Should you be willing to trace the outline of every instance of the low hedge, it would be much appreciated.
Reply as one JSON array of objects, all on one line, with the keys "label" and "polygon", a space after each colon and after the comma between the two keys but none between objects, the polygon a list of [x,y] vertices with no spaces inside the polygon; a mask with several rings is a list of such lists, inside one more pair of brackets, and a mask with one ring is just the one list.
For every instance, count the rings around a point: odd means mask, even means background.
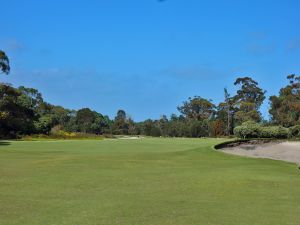
[{"label": "low hedge", "polygon": [[[263,126],[254,122],[250,121],[248,121],[239,126],[238,126],[234,129],[234,133],[237,137],[245,139],[250,138],[264,138],[285,139],[290,137],[290,130],[281,126]],[[300,134],[295,131],[295,134]],[[299,130],[300,132],[300,127]]]},{"label": "low hedge", "polygon": [[272,138],[281,139],[285,139],[289,137],[289,129],[285,128],[281,126],[271,126],[267,127],[261,127],[260,130],[259,137],[262,138]]},{"label": "low hedge", "polygon": [[36,135],[25,136],[21,137],[21,140],[25,140],[29,141],[36,140],[57,140],[61,139],[70,140],[92,139],[95,139],[100,140],[107,136],[101,135],[91,134],[83,133],[67,132],[61,131],[54,134],[47,135],[43,134],[34,134]]}]

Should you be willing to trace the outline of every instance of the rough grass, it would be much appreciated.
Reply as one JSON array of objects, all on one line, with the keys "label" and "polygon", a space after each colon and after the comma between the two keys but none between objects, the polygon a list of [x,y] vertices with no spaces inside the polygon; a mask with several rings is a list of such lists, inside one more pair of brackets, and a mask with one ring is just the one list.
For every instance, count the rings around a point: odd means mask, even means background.
[{"label": "rough grass", "polygon": [[300,217],[300,172],[294,164],[264,159],[252,159],[228,155],[213,150],[212,146],[223,141],[219,139],[162,139],[149,138],[138,140],[67,141],[1,142],[0,147],[0,224],[11,225],[17,224],[44,225],[94,225],[98,224],[143,225],[187,225],[191,224],[220,225],[299,225]]}]

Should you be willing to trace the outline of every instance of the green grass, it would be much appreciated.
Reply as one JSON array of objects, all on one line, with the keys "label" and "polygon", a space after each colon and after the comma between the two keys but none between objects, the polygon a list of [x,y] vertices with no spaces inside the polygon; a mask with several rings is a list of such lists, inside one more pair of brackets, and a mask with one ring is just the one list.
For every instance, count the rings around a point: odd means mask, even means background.
[{"label": "green grass", "polygon": [[300,172],[294,164],[264,159],[253,159],[227,155],[212,149],[213,145],[223,141],[219,139],[160,139],[148,138],[140,140],[64,141],[4,142],[0,143],[0,224],[7,225],[94,225],[98,224],[108,225],[112,224],[129,225],[271,225],[300,225]]}]

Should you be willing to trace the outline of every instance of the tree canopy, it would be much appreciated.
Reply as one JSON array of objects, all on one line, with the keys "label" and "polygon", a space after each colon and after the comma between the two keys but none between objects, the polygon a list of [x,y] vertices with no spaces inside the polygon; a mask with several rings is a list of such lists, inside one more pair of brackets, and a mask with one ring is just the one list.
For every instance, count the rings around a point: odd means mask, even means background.
[{"label": "tree canopy", "polygon": [[178,107],[179,112],[187,118],[190,119],[192,119],[200,121],[205,119],[209,119],[214,114],[215,110],[215,105],[209,100],[203,98],[199,96],[196,96],[192,98],[190,97],[188,100],[188,101],[183,102],[183,105]]},{"label": "tree canopy", "polygon": [[300,125],[300,76],[294,74],[287,76],[289,84],[281,89],[278,96],[274,96],[276,95],[270,97],[270,108],[269,112],[271,116],[274,123],[287,127],[296,125]]},{"label": "tree canopy", "polygon": [[[21,86],[17,88],[7,84],[0,84],[0,138],[15,137],[26,135],[39,134],[52,135],[61,132],[101,135],[103,134],[126,135],[137,135],[181,137],[214,137],[219,136],[232,135],[234,130],[241,136],[246,132],[256,132],[256,128],[263,124],[260,108],[264,101],[266,92],[259,86],[258,82],[249,77],[242,77],[235,80],[234,85],[238,87],[237,92],[232,95],[224,88],[224,100],[216,105],[212,101],[199,96],[190,97],[177,108],[180,115],[173,114],[169,116],[163,115],[158,119],[149,119],[140,122],[136,122],[122,109],[118,110],[114,119],[113,119],[89,108],[84,108],[77,110],[73,110],[67,109],[62,106],[53,105],[45,101],[42,95],[37,89]],[[270,111],[271,119],[267,124],[278,125],[276,129],[274,128],[268,129],[264,128],[260,129],[260,134],[264,137],[270,137],[274,134],[281,135],[286,133],[286,129],[281,129],[282,126],[291,128],[293,136],[299,136],[300,130],[300,77],[293,74],[287,77],[289,84],[281,89],[278,96],[270,96]],[[0,51],[0,72],[8,74],[10,69],[8,58],[3,51]]]},{"label": "tree canopy", "polygon": [[239,86],[237,93],[233,98],[235,103],[236,110],[235,114],[235,118],[238,124],[240,124],[246,121],[254,121],[259,122],[261,119],[261,115],[259,109],[263,103],[266,97],[265,96],[266,91],[265,91],[259,87],[258,82],[249,77],[247,77],[237,78],[234,84],[235,86]]},{"label": "tree canopy", "polygon": [[10,71],[9,59],[7,55],[6,55],[4,51],[0,50],[0,73],[3,73],[8,74]]}]

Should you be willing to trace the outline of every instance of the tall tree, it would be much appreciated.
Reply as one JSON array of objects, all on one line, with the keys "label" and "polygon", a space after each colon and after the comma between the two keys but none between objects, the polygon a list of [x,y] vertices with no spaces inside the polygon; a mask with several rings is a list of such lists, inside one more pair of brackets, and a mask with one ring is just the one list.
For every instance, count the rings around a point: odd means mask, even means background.
[{"label": "tall tree", "polygon": [[126,118],[126,112],[124,110],[120,109],[120,111],[119,109],[115,118],[115,120],[124,120],[125,122]]},{"label": "tall tree", "polygon": [[300,76],[296,76],[294,73],[286,77],[289,81],[289,84],[285,87],[280,89],[279,96],[270,96],[270,104],[271,106],[269,112],[271,114],[271,118],[274,123],[287,127],[295,125],[300,125]]},{"label": "tall tree", "polygon": [[188,101],[183,102],[183,105],[178,107],[179,112],[183,114],[187,119],[191,119],[195,120],[200,121],[211,118],[214,114],[215,110],[215,106],[211,101],[198,96],[196,96],[192,98],[190,97],[188,100]]},{"label": "tall tree", "polygon": [[259,87],[258,82],[249,77],[242,77],[244,78],[239,78],[235,81],[234,85],[240,87],[237,93],[234,97],[235,103],[238,109],[235,115],[235,118],[239,124],[240,123],[250,120],[257,121],[257,122],[261,120],[261,115],[259,111],[260,107],[265,99],[265,95],[266,91],[265,91]]},{"label": "tall tree", "polygon": [[27,88],[23,86],[20,86],[18,89],[23,95],[22,94],[23,98],[24,104],[26,104],[28,108],[32,108],[31,109],[36,111],[43,102],[42,94],[37,90],[33,88]]},{"label": "tall tree", "polygon": [[152,119],[148,119],[144,121],[142,125],[142,130],[143,134],[147,136],[151,136],[152,131],[154,126],[154,121],[150,120]]},{"label": "tall tree", "polygon": [[140,131],[138,127],[135,122],[134,122],[132,118],[129,117],[127,120],[128,126],[128,134],[131,135],[139,135],[140,133]]},{"label": "tall tree", "polygon": [[168,123],[169,123],[168,119],[166,115],[162,115],[158,122],[158,125],[161,131],[161,135],[163,136],[167,136]]},{"label": "tall tree", "polygon": [[128,134],[129,126],[127,119],[126,112],[123,110],[118,110],[118,111],[113,123],[112,128],[114,134],[123,134],[127,135]]},{"label": "tall tree", "polygon": [[[227,135],[231,135],[233,134],[234,120],[234,115],[236,110],[235,105],[235,99],[232,97],[230,95],[227,89],[225,87],[224,92],[224,96],[225,100],[224,102],[219,104],[219,108],[218,113],[220,117],[221,115],[222,110],[224,111],[226,115],[226,119],[225,119],[227,126],[226,131]],[[223,120],[224,122],[224,119]]]},{"label": "tall tree", "polygon": [[95,119],[95,115],[92,110],[91,110],[88,108],[83,108],[77,111],[76,119],[77,123],[80,127],[80,131],[83,132],[89,132],[91,126]]},{"label": "tall tree", "polygon": [[0,74],[1,72],[7,74],[11,71],[10,70],[9,59],[7,55],[6,55],[4,51],[0,50]]},{"label": "tall tree", "polygon": [[0,84],[0,136],[9,137],[15,137],[20,134],[29,134],[34,132],[34,122],[36,119],[36,115],[33,109],[29,107],[27,103],[24,99],[26,99],[21,91],[8,85]]}]

